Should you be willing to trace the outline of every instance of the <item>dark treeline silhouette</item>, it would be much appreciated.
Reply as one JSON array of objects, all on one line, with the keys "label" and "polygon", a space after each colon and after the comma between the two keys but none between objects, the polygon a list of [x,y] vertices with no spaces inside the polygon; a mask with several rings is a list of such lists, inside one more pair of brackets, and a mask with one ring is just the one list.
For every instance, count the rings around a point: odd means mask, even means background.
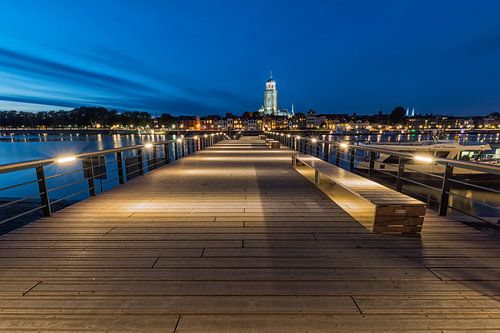
[{"label": "dark treeline silhouette", "polygon": [[35,112],[13,111],[0,111],[0,127],[28,127],[32,128],[39,127],[94,127],[98,126],[105,127],[110,127],[114,125],[131,126],[143,126],[150,125],[152,121],[151,115],[146,112],[129,111],[119,113],[115,110],[108,110],[102,107],[81,107],[68,111],[46,111]]}]

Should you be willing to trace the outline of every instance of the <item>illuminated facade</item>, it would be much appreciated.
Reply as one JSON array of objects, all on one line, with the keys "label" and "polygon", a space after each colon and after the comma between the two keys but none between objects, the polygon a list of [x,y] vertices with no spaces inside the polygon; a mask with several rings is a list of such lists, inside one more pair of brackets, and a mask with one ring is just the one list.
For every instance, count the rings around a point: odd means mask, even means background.
[{"label": "illuminated facade", "polygon": [[264,93],[264,100],[263,109],[265,115],[278,115],[279,113],[278,105],[277,100],[277,96],[278,92],[276,88],[276,82],[272,77],[272,71],[270,77],[266,82],[266,89]]}]

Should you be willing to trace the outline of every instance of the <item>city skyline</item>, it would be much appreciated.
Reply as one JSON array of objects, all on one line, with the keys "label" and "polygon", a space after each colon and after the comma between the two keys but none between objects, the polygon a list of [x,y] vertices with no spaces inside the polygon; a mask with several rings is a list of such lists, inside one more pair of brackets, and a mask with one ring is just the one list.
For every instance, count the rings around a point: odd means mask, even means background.
[{"label": "city skyline", "polygon": [[161,113],[202,115],[232,113],[256,110],[262,105],[262,87],[271,69],[280,86],[280,106],[288,108],[294,103],[297,113],[312,109],[320,113],[374,114],[380,110],[388,113],[397,105],[415,107],[417,113],[451,114],[461,116],[500,112],[500,96],[497,91],[500,74],[500,2],[484,1],[475,5],[464,2],[438,1],[330,2],[258,2],[248,5],[226,2],[155,2],[141,3],[137,1],[72,3],[60,1],[6,1],[2,2],[0,18],[0,110],[46,110],[69,109],[83,105]]}]

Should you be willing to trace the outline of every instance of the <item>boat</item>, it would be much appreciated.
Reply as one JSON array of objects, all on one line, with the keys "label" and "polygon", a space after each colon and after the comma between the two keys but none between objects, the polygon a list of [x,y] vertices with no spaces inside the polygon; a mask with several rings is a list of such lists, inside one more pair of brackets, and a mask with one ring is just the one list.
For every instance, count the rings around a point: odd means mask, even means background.
[{"label": "boat", "polygon": [[[443,174],[445,169],[444,164],[429,163],[429,161],[439,158],[489,164],[499,164],[500,159],[498,155],[493,152],[492,148],[489,144],[481,143],[472,143],[464,144],[451,140],[424,140],[426,141],[399,143],[395,142],[369,143],[359,143],[359,146],[365,148],[374,148],[382,150],[409,153],[420,158],[416,159],[410,159],[405,162],[405,172]],[[374,170],[389,172],[393,173],[397,172],[398,168],[399,156],[383,152],[377,152],[374,166]],[[454,175],[459,175],[480,174],[483,172],[461,168],[454,168]],[[370,166],[368,161],[360,161],[357,166],[359,169],[366,169]]]}]

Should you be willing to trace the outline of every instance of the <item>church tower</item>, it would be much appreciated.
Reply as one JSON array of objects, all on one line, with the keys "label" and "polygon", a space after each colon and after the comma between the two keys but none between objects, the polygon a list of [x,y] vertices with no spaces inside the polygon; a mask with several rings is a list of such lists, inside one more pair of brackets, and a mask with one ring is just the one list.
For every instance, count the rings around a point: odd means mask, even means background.
[{"label": "church tower", "polygon": [[276,83],[274,79],[272,77],[272,70],[270,76],[270,77],[266,82],[266,89],[264,95],[264,114],[269,115],[278,115],[279,113],[278,105],[277,100],[277,94]]}]

